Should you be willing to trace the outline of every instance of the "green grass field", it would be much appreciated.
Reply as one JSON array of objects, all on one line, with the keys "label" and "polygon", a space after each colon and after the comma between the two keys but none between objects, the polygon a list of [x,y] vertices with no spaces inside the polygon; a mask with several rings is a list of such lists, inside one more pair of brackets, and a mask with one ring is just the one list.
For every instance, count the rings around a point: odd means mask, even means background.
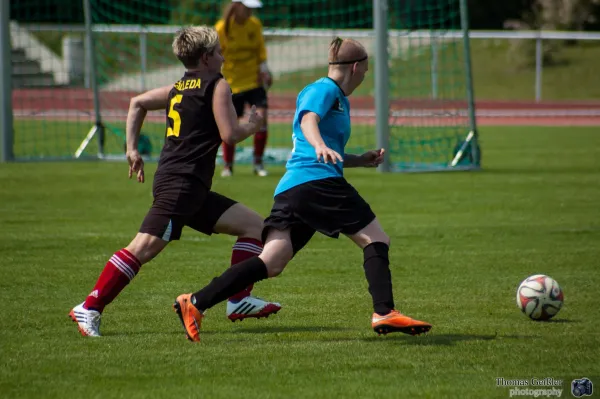
[{"label": "green grass field", "polygon": [[[233,238],[218,236],[208,238],[191,230],[143,269],[136,279],[104,313],[101,339],[83,339],[66,313],[88,294],[107,259],[131,240],[151,202],[151,182],[141,185],[126,179],[126,164],[94,162],[0,164],[0,273],[0,396],[8,398],[228,398],[232,397],[263,398],[414,398],[508,398],[509,387],[496,387],[496,378],[523,379],[551,377],[562,380],[563,397],[570,397],[571,379],[585,377],[600,385],[600,348],[598,295],[600,256],[600,136],[596,128],[484,128],[481,133],[485,169],[475,173],[403,174],[380,175],[371,170],[349,170],[347,176],[373,207],[392,241],[390,254],[397,306],[403,312],[433,323],[431,334],[419,337],[400,335],[377,336],[370,328],[371,306],[362,269],[362,255],[347,239],[333,240],[317,235],[279,278],[258,284],[254,294],[281,302],[284,307],[276,317],[233,324],[226,319],[223,303],[206,316],[200,345],[188,342],[170,305],[178,294],[198,289],[227,267]],[[549,274],[563,286],[566,304],[553,322],[534,322],[527,319],[515,306],[515,290],[523,278],[536,273]],[[232,180],[215,179],[214,190],[238,199],[266,216],[270,208],[272,192],[283,169],[274,168],[270,177],[255,179],[247,167],[240,167]],[[156,165],[148,164],[148,178]]]},{"label": "green grass field", "polygon": [[[474,90],[478,98],[489,100],[535,100],[535,67],[515,68],[517,60],[509,50],[509,44],[507,40],[472,40],[472,57]],[[573,46],[559,46],[555,54],[555,65],[543,65],[541,91],[543,100],[553,101],[576,100],[600,100],[600,86],[596,83],[599,76],[596,72],[596,66],[600,57],[600,45],[594,41],[582,41]],[[535,42],[528,43],[533,46]]]}]

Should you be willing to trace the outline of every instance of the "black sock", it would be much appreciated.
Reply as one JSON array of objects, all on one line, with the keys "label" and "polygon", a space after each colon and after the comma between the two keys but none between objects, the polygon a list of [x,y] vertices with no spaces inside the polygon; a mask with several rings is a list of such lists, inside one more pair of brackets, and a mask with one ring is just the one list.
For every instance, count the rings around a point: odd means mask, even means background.
[{"label": "black sock", "polygon": [[207,286],[192,295],[192,303],[199,310],[204,311],[225,300],[252,284],[268,277],[266,265],[259,257],[253,257],[230,267],[222,274],[218,277],[214,278]]},{"label": "black sock", "polygon": [[385,315],[395,308],[393,297],[391,274],[389,267],[389,260],[388,256],[389,246],[382,242],[374,242],[363,248],[364,256],[364,266],[365,274],[368,284],[368,288],[373,300],[374,311],[380,315]]}]

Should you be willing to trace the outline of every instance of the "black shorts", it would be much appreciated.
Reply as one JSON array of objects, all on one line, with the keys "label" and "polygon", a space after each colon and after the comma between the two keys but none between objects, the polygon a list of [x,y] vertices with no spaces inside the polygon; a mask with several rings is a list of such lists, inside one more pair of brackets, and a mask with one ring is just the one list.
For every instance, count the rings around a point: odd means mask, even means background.
[{"label": "black shorts", "polygon": [[265,221],[262,237],[263,244],[266,240],[269,229],[274,228],[281,231],[291,227],[291,236],[294,254],[304,247],[317,231],[332,238],[338,238],[340,233],[348,235],[355,234],[372,222],[376,217],[368,204],[350,184],[343,178],[328,178],[308,182],[294,187],[274,197],[275,202],[270,214]]},{"label": "black shorts", "polygon": [[225,211],[238,202],[209,190],[201,183],[182,178],[155,179],[153,189],[154,201],[141,226],[139,232],[149,234],[160,238],[166,241],[178,240],[181,236],[183,227],[187,226],[207,235],[213,234],[215,224]]},{"label": "black shorts", "polygon": [[237,116],[240,117],[244,115],[244,108],[247,103],[250,106],[254,105],[258,108],[268,108],[267,94],[264,88],[260,87],[259,88],[253,89],[246,91],[238,93],[232,95],[233,104],[236,111]]}]

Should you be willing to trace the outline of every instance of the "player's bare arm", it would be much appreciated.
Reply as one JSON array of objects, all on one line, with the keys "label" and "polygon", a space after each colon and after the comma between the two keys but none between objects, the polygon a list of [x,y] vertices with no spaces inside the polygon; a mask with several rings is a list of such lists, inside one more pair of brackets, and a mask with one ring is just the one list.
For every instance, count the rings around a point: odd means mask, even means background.
[{"label": "player's bare arm", "polygon": [[343,162],[343,159],[340,154],[328,147],[323,140],[318,125],[320,121],[319,115],[313,112],[308,112],[302,116],[300,126],[304,135],[307,140],[315,149],[316,155],[319,162],[323,161],[325,164],[329,161],[336,165],[337,161]]},{"label": "player's bare arm", "polygon": [[262,37],[262,31],[261,33],[261,46],[260,53],[261,51],[261,56],[259,60],[259,83],[267,90],[272,86],[273,80],[272,75],[268,66],[266,58],[266,50],[264,44],[264,40]]},{"label": "player's bare arm", "polygon": [[131,99],[128,113],[126,126],[127,144],[127,151],[137,150],[137,145],[142,124],[148,111],[165,109],[168,105],[168,96],[171,89],[172,85],[150,90]]},{"label": "player's bare arm", "polygon": [[221,79],[216,85],[213,96],[213,111],[220,135],[223,141],[227,144],[237,144],[255,133],[259,130],[263,123],[262,117],[256,113],[256,107],[252,106],[252,111],[249,118],[248,123],[239,124],[232,100],[231,88],[225,79]]},{"label": "player's bare arm", "polygon": [[259,82],[263,87],[266,91],[267,90],[272,86],[273,82],[273,78],[271,73],[266,62],[267,61],[260,63],[259,70]]},{"label": "player's bare arm", "polygon": [[136,174],[137,181],[141,183],[145,181],[143,160],[137,149],[140,132],[146,115],[147,111],[165,109],[168,104],[168,95],[172,86],[170,85],[148,91],[131,99],[126,124],[126,134],[127,150],[126,155],[129,165],[128,177],[131,178],[133,174]]},{"label": "player's bare arm", "polygon": [[363,154],[359,155],[355,154],[344,154],[344,167],[376,167],[382,163],[383,163],[385,150],[383,148],[378,150],[372,150],[368,151]]}]

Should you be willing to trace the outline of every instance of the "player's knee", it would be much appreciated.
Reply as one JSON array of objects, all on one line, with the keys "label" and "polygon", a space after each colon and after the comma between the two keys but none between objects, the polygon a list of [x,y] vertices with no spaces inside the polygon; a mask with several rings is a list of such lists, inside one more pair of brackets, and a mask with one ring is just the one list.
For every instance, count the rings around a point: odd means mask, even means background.
[{"label": "player's knee", "polygon": [[383,232],[383,236],[381,241],[389,247],[391,246],[391,238],[387,235],[384,233]]},{"label": "player's knee", "polygon": [[378,232],[380,233],[365,235],[367,234],[353,236],[352,239],[359,247],[363,249],[373,243],[379,242],[384,244],[389,247],[391,242],[390,237],[383,232]]},{"label": "player's knee", "polygon": [[263,123],[258,133],[260,134],[264,134],[266,132],[268,124],[268,116],[267,109],[265,108],[257,108],[257,114],[260,115],[263,120]]},{"label": "player's knee", "polygon": [[284,230],[270,229],[268,233],[267,240],[262,252],[259,256],[266,266],[269,279],[270,278],[280,275],[292,258],[294,254],[293,245],[291,239],[291,231],[288,229]]},{"label": "player's knee", "polygon": [[261,240],[261,238],[263,227],[263,219],[260,215],[256,214],[249,214],[249,216],[244,222],[242,226],[240,237],[252,238],[257,240]]},{"label": "player's knee", "polygon": [[391,239],[390,238],[385,232],[381,231],[380,231],[375,234],[371,235],[368,239],[368,244],[379,242],[384,244],[388,246],[389,247],[391,243]]},{"label": "player's knee", "polygon": [[261,239],[263,224],[263,217],[256,212],[239,203],[238,203],[226,211],[218,220],[214,227],[215,232],[219,233],[223,233],[239,237],[251,238],[259,240]]},{"label": "player's knee", "polygon": [[279,276],[283,271],[284,270],[286,265],[284,263],[280,262],[273,262],[268,264],[267,263],[267,267],[268,277],[271,278]]},{"label": "player's knee", "polygon": [[148,234],[138,233],[134,239],[126,248],[130,253],[136,257],[141,264],[144,264],[148,262],[158,255],[167,244],[167,242],[157,237]]},{"label": "player's knee", "polygon": [[291,250],[289,252],[287,249],[279,248],[275,251],[271,251],[267,246],[263,253],[258,256],[262,259],[266,266],[269,278],[275,277],[281,274],[289,262],[292,258],[293,254]]}]

